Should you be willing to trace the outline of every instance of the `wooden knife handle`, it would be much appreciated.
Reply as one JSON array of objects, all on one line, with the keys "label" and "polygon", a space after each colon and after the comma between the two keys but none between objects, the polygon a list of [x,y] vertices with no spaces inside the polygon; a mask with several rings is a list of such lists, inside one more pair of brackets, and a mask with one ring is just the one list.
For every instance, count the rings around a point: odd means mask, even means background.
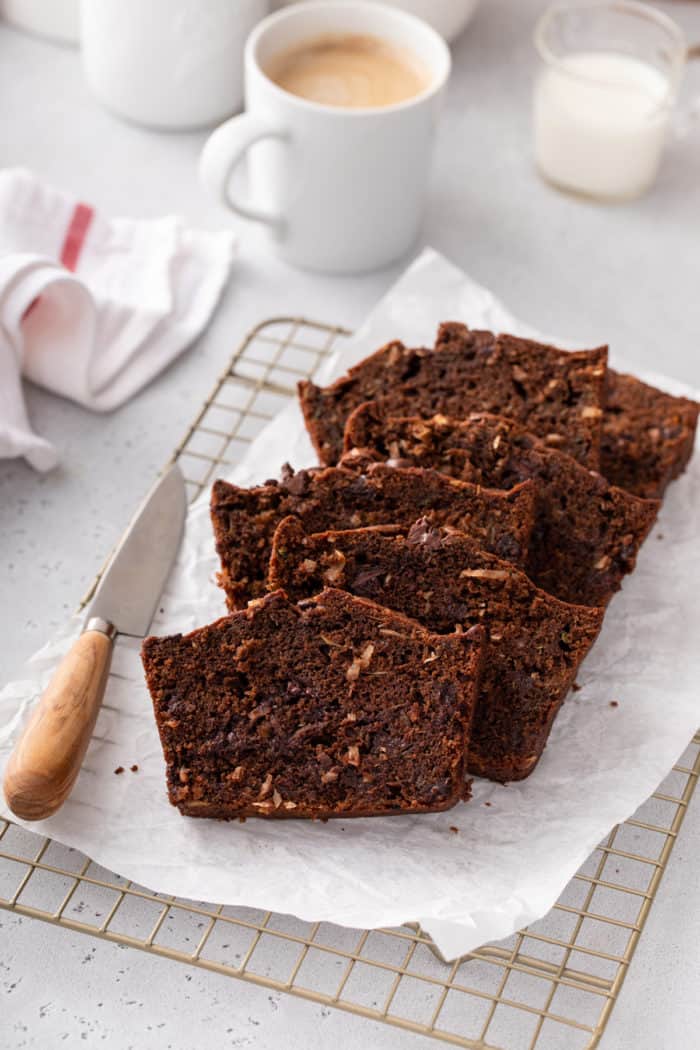
[{"label": "wooden knife handle", "polygon": [[25,820],[39,820],[54,814],[68,797],[77,777],[91,737],[106,685],[113,647],[114,631],[110,624],[105,623],[102,629],[86,629],[60,663],[15,746],[6,768],[3,787],[7,804],[15,815]]}]

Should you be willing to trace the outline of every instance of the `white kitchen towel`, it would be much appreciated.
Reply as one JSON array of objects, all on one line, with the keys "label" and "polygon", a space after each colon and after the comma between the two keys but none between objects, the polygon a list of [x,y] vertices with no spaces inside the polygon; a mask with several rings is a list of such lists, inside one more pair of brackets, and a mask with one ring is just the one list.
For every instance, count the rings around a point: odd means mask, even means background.
[{"label": "white kitchen towel", "polygon": [[21,375],[94,411],[107,411],[119,406],[145,385],[195,339],[207,325],[227,278],[235,244],[231,233],[189,230],[173,216],[150,221],[105,217],[83,202],[43,183],[30,172],[20,169],[0,170],[0,458],[23,456],[39,471],[54,467],[58,456],[49,442],[32,433],[22,394]]}]

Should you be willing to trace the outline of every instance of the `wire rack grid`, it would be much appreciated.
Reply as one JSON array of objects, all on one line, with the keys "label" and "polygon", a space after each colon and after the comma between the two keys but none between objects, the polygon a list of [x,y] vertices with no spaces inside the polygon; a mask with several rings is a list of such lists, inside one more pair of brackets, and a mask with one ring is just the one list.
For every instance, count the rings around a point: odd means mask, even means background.
[{"label": "wire rack grid", "polygon": [[[657,792],[629,820],[613,829],[570,882],[549,914],[506,940],[484,946],[451,964],[440,958],[428,937],[416,926],[376,930],[355,930],[242,907],[227,907],[164,896],[112,874],[74,850],[0,820],[0,908],[335,1007],[461,1047],[483,1050],[590,1050],[597,1045],[619,992],[700,774],[700,735],[696,736]],[[175,453],[185,475],[191,501],[219,474],[235,464],[252,440],[294,394],[295,380],[312,375],[348,333],[343,328],[281,317],[258,326],[244,341]]]}]

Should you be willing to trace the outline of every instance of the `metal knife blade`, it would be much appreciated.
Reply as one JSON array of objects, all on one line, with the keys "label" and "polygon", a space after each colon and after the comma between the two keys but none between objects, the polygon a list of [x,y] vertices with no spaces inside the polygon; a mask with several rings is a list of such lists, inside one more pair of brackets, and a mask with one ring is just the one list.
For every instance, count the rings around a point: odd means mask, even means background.
[{"label": "metal knife blade", "polygon": [[157,481],[142,504],[112,557],[86,610],[86,621],[98,617],[114,625],[119,633],[142,636],[148,632],[154,612],[180,544],[186,515],[187,503],[184,479],[178,465],[174,464]]}]

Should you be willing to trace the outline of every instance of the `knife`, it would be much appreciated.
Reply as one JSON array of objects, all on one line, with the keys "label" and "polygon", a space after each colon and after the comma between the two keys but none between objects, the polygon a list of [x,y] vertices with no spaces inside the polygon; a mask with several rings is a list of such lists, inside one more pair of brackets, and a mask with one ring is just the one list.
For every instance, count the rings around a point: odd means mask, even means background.
[{"label": "knife", "polygon": [[28,821],[46,818],[58,810],[72,790],[89,743],[106,686],[116,634],[144,637],[149,628],[155,609],[180,544],[187,507],[184,479],[177,463],[168,469],[152,488],[115,551],[88,606],[83,631],[59,665],[34,710],[8,761],[3,784],[6,802],[15,815]]}]

